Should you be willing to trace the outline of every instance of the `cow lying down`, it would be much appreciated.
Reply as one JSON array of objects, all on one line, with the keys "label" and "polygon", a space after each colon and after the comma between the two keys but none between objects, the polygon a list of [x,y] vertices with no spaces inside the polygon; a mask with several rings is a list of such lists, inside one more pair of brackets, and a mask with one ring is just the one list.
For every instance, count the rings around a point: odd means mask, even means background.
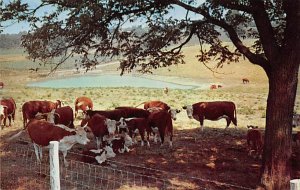
[{"label": "cow lying down", "polygon": [[89,163],[93,163],[97,161],[97,163],[102,164],[103,162],[104,164],[107,159],[112,158],[116,156],[116,154],[120,153],[129,152],[129,148],[128,147],[132,145],[132,140],[127,134],[125,137],[121,137],[105,138],[104,139],[106,143],[104,147],[100,149],[92,149],[87,151],[83,151],[82,161],[85,162]]}]

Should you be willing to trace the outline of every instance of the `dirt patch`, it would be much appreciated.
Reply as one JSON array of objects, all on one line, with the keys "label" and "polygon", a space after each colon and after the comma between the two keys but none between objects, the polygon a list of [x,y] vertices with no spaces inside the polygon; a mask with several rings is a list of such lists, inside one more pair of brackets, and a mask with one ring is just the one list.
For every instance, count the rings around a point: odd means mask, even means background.
[{"label": "dirt patch", "polygon": [[[189,189],[199,189],[199,187],[205,187],[211,189],[229,189],[256,188],[259,181],[260,160],[249,157],[246,148],[245,131],[233,129],[227,129],[207,128],[201,133],[199,129],[192,129],[176,130],[174,138],[174,148],[170,149],[167,142],[161,147],[151,141],[151,148],[141,147],[140,144],[133,146],[129,153],[121,154],[112,159],[112,163],[120,163],[125,164],[129,167],[146,168],[143,173],[146,175],[154,175],[163,179],[176,180],[174,176],[184,176],[186,180],[180,180],[172,182],[174,183],[185,183],[189,184]],[[13,128],[7,128],[1,131],[1,189],[24,189],[28,186],[27,182],[34,183],[36,176],[27,176],[25,171],[22,171],[22,168],[18,166],[21,161],[16,156],[16,150],[26,147],[33,148],[28,138],[26,132],[20,139],[10,142],[3,142],[7,138],[18,131]],[[300,152],[296,152],[297,147],[295,145],[294,163],[293,167],[294,171],[294,177],[300,177],[299,157]],[[86,147],[76,146],[71,151],[80,154],[83,149],[95,148],[95,141],[92,140]],[[70,159],[80,160],[80,157],[72,156],[72,152],[67,158]],[[197,180],[199,184],[194,185]],[[151,172],[147,168],[152,168]],[[92,135],[88,136],[92,139]],[[24,180],[24,176],[26,176],[26,180]],[[123,186],[122,189],[127,189]]]}]

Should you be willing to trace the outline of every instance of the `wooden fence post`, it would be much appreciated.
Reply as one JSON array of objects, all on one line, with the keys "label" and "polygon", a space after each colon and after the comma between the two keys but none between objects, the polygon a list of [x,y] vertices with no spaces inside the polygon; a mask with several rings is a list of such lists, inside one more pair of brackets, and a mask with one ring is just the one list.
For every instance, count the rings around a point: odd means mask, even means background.
[{"label": "wooden fence post", "polygon": [[300,190],[300,179],[292,179],[294,180],[290,180],[290,190]]},{"label": "wooden fence post", "polygon": [[51,141],[50,144],[49,154],[50,158],[50,184],[51,190],[60,190],[60,180],[59,163],[59,154],[58,149],[59,151],[59,145],[58,141]]}]

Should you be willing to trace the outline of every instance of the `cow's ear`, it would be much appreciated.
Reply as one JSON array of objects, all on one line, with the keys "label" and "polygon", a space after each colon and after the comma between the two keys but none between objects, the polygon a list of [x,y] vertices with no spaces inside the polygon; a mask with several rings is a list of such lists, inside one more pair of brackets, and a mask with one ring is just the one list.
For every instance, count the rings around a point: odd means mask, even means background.
[{"label": "cow's ear", "polygon": [[187,109],[187,106],[184,106],[181,108],[186,109]]}]

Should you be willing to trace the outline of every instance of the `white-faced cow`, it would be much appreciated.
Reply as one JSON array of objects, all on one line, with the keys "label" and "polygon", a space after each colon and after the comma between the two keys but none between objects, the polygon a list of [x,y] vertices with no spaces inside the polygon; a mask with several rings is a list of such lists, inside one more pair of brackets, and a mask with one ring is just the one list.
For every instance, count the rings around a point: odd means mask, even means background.
[{"label": "white-faced cow", "polygon": [[203,131],[203,124],[205,119],[215,121],[220,119],[225,118],[227,122],[226,129],[230,125],[231,121],[232,121],[235,126],[237,126],[236,107],[234,103],[230,101],[217,101],[213,102],[199,102],[192,105],[183,106],[183,109],[186,109],[188,117],[191,119],[193,118],[200,122],[201,127],[201,131]]},{"label": "white-faced cow", "polygon": [[85,125],[86,122],[87,124],[88,128],[93,134],[96,140],[97,148],[98,149],[99,149],[103,141],[103,137],[106,135],[114,135],[114,134],[116,130],[117,121],[109,119],[104,116],[99,114],[96,114],[89,118],[84,119],[81,125]]},{"label": "white-faced cow", "polygon": [[29,101],[24,103],[22,107],[23,119],[23,127],[25,128],[28,119],[29,120],[34,119],[37,113],[46,113],[50,112],[54,109],[61,107],[61,101],[59,100],[55,101],[57,102],[47,101]]},{"label": "white-faced cow", "polygon": [[5,127],[6,125],[6,121],[7,117],[9,121],[9,126],[11,126],[11,120],[13,120],[14,122],[15,118],[16,104],[13,98],[9,97],[7,98],[2,98],[0,101],[0,105],[2,105],[2,107],[3,111],[0,111],[0,115],[1,113],[3,116],[3,118],[2,117],[0,121],[0,125],[1,127],[2,119],[3,119],[3,123]]},{"label": "white-faced cow", "polygon": [[73,145],[77,144],[77,143],[85,145],[90,141],[87,137],[87,134],[84,126],[83,128],[79,127],[75,130],[76,129],[69,129],[67,130],[60,126],[57,126],[44,120],[40,120],[32,119],[26,126],[23,130],[9,139],[9,141],[21,135],[26,129],[33,143],[35,151],[36,156],[38,161],[41,162],[42,158],[42,147],[48,147],[51,141],[59,141],[59,149],[63,154],[64,164],[67,168],[68,162],[66,161],[67,151],[71,149]]},{"label": "white-faced cow", "polygon": [[77,116],[78,112],[78,110],[82,110],[84,112],[87,110],[93,110],[93,103],[91,99],[87,97],[83,97],[85,96],[81,97],[78,97],[75,101],[75,117]]}]

